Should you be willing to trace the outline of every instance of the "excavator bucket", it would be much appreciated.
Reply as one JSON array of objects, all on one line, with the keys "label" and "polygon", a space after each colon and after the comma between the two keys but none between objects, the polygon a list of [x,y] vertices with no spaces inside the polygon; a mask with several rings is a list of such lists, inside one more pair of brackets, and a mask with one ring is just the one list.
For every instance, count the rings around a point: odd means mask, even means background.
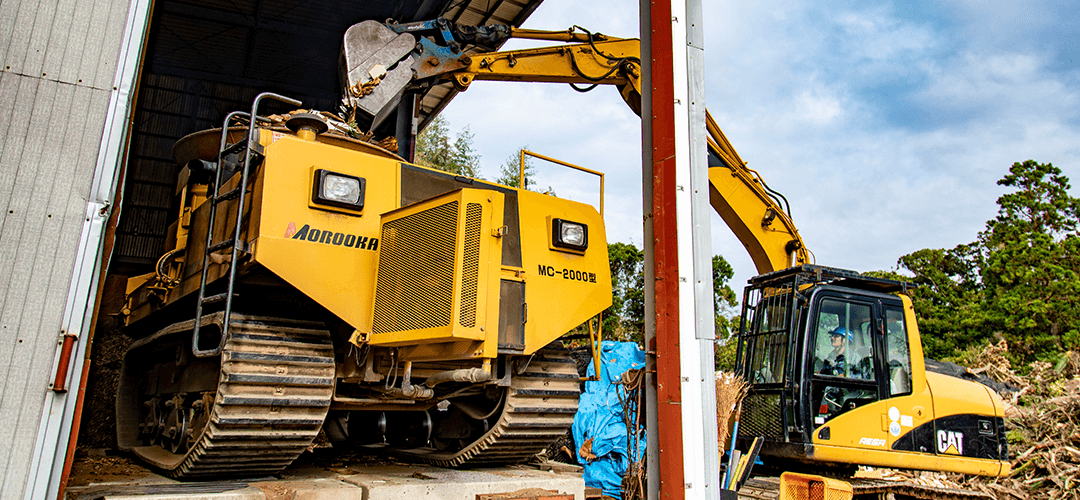
[{"label": "excavator bucket", "polygon": [[411,80],[413,60],[409,55],[416,45],[416,39],[412,34],[395,32],[378,21],[364,21],[349,28],[345,33],[340,60],[340,76],[342,81],[344,101],[351,107],[371,118],[370,130],[381,124],[401,99],[404,90]]}]

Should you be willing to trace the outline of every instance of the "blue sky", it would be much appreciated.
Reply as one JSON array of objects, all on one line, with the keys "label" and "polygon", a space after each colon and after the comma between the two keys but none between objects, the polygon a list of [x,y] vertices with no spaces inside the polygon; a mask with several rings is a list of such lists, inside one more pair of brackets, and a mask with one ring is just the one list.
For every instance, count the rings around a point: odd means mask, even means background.
[{"label": "blue sky", "polygon": [[[742,157],[791,202],[792,217],[818,263],[863,271],[893,268],[899,256],[924,248],[940,248],[970,242],[996,212],[996,198],[1004,192],[996,184],[1013,162],[1029,159],[1056,164],[1077,184],[1080,178],[1080,9],[1068,1],[991,2],[960,1],[880,2],[820,2],[763,0],[755,2],[704,2],[707,105]],[[474,134],[485,177],[494,178],[505,159],[521,147],[607,173],[607,239],[641,244],[640,122],[610,87],[579,95],[565,85],[479,82],[453,100],[444,113],[454,133],[467,125]],[[555,30],[577,25],[615,36],[637,37],[637,2],[622,1],[587,4],[568,0],[546,0],[524,27]],[[715,215],[712,227],[713,251],[725,256],[736,268],[735,289],[756,273],[742,246]],[[541,165],[541,184],[552,186],[559,195],[590,202],[597,198],[593,180]],[[511,49],[532,46],[515,40]]]}]

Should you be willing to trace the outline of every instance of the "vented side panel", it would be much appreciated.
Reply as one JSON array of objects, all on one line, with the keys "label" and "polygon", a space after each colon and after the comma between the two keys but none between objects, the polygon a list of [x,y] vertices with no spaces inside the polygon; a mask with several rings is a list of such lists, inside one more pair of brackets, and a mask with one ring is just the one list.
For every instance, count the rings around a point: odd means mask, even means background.
[{"label": "vented side panel", "polygon": [[468,203],[466,209],[466,218],[463,257],[463,272],[461,293],[460,322],[463,327],[475,327],[477,299],[477,290],[479,263],[479,247],[482,216],[482,206],[477,203]]},{"label": "vented side panel", "polygon": [[525,348],[524,319],[524,305],[525,283],[516,281],[502,279],[500,285],[499,348],[519,350]]},{"label": "vented side panel", "polygon": [[458,201],[439,206],[385,223],[383,228],[374,306],[373,334],[449,326],[452,320],[454,273]]},{"label": "vented side panel", "polygon": [[782,410],[780,394],[748,394],[744,400],[742,406],[742,414],[740,420],[740,432],[748,435],[782,439],[786,438],[782,427]]}]

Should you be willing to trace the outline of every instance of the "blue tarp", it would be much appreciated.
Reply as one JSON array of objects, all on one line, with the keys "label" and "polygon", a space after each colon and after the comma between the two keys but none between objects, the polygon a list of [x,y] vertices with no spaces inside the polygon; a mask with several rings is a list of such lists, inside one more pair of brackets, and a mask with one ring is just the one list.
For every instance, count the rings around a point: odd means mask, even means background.
[{"label": "blue tarp", "polygon": [[[621,386],[613,384],[629,369],[643,369],[645,364],[645,353],[633,342],[603,341],[601,345],[601,369],[600,380],[585,382],[585,391],[580,398],[572,429],[578,462],[584,466],[584,479],[587,486],[601,488],[604,495],[621,499],[621,482],[630,462],[626,426],[623,420],[623,411],[618,392],[622,390]],[[591,438],[591,453],[598,458],[587,462],[580,454],[581,445]],[[645,440],[642,434],[637,440],[635,461],[645,454]],[[587,373],[590,377],[595,373],[594,366],[590,361]]]}]

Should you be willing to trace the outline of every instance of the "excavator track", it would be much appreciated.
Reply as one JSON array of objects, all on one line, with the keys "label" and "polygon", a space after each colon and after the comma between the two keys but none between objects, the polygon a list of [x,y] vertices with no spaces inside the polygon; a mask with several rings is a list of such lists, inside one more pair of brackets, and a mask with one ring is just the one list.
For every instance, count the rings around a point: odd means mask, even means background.
[{"label": "excavator track", "polygon": [[[851,484],[853,492],[853,499],[867,499],[890,498],[898,500],[993,500],[994,497],[982,492],[961,490],[920,485],[908,482],[903,482],[864,478],[840,478]],[[738,492],[740,500],[775,500],[780,498],[780,477],[760,477],[749,479],[746,483]]]},{"label": "excavator track", "polygon": [[[193,430],[185,452],[174,453],[160,446],[135,446],[131,449],[141,458],[175,478],[191,478],[221,476],[253,476],[277,473],[290,464],[311,445],[322,425],[331,401],[334,382],[334,355],[331,337],[322,323],[275,318],[232,314],[230,333],[220,356],[220,373],[210,412],[203,428]],[[126,373],[128,364],[137,364],[136,359],[157,342],[182,341],[185,334],[189,340],[193,320],[171,326],[132,346],[125,358],[122,381],[136,381],[140,375]],[[118,423],[124,424],[120,403],[144,404],[139,396],[132,397],[133,384],[121,382],[121,396],[118,400]],[[219,314],[210,317],[221,323]]]},{"label": "excavator track", "polygon": [[553,442],[564,435],[571,426],[577,409],[580,384],[575,362],[568,351],[556,343],[537,352],[522,373],[513,375],[505,394],[501,413],[492,428],[477,440],[456,451],[438,451],[429,448],[393,450],[396,455],[442,467],[451,467],[524,462],[542,451]]}]

